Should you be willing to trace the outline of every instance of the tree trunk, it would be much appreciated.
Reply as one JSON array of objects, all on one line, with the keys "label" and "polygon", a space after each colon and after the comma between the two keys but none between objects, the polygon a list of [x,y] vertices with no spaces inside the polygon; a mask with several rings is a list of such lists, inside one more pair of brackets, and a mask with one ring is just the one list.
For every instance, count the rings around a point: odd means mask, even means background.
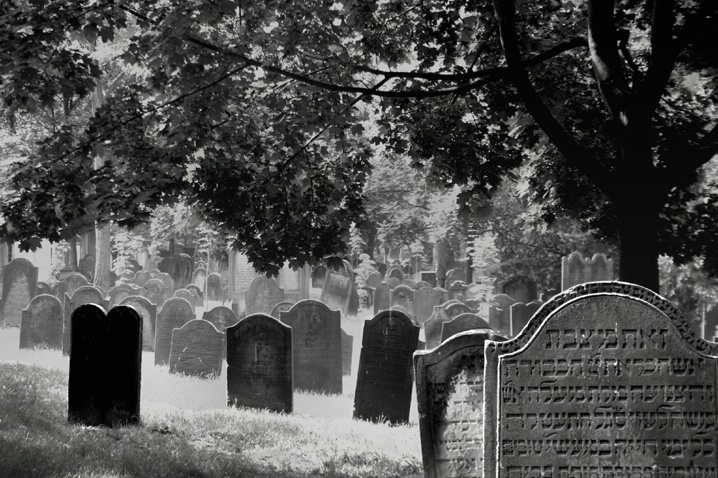
[{"label": "tree trunk", "polygon": [[78,271],[77,243],[77,236],[73,236],[68,240],[69,248],[66,263],[70,270],[74,272]]}]

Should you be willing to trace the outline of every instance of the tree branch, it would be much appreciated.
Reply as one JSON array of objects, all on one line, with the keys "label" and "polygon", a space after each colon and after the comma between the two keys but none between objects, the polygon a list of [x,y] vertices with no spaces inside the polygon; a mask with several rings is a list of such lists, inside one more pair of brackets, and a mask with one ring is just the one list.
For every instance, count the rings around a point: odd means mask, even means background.
[{"label": "tree branch", "polygon": [[668,188],[680,185],[684,182],[681,178],[685,177],[686,172],[691,173],[705,164],[718,154],[718,124],[716,124],[707,133],[703,138],[700,143],[692,148],[680,148],[670,154],[667,160],[669,166],[664,170],[665,184]]},{"label": "tree branch", "polygon": [[496,16],[499,26],[499,35],[513,83],[529,113],[570,165],[575,167],[602,189],[606,190],[611,188],[611,180],[609,172],[601,163],[575,140],[557,120],[540,97],[530,80],[521,58],[515,21],[515,5],[513,0],[493,0]]}]

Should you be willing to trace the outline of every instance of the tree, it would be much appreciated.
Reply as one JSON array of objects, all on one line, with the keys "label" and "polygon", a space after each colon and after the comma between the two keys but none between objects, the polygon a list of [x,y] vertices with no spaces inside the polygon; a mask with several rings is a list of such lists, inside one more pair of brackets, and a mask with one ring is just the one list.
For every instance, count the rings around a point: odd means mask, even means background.
[{"label": "tree", "polygon": [[[462,187],[461,205],[488,200],[498,185],[522,163],[533,170],[532,191],[546,221],[566,212],[620,241],[621,278],[658,290],[658,252],[677,254],[706,253],[705,244],[671,240],[677,223],[689,230],[697,225],[683,219],[694,213],[699,169],[716,154],[716,68],[710,46],[716,43],[716,2],[660,1],[516,2],[512,0],[440,2],[333,2],[149,1],[46,3],[8,2],[1,25],[4,100],[8,111],[29,111],[49,91],[87,92],[100,76],[96,62],[75,51],[67,39],[75,33],[108,40],[132,23],[140,32],[131,39],[123,56],[129,65],[146,67],[150,73],[140,81],[115,93],[85,128],[64,128],[44,144],[38,154],[54,165],[94,153],[97,148],[111,150],[113,159],[97,171],[79,171],[97,188],[93,196],[62,198],[64,211],[82,211],[88,202],[98,205],[98,217],[130,224],[145,219],[150,209],[182,192],[207,215],[237,233],[237,242],[259,269],[275,269],[287,258],[294,266],[346,248],[350,226],[363,218],[363,186],[369,169],[366,139],[412,158],[413,165],[441,182]],[[7,221],[0,234],[22,237],[57,234],[57,228],[38,228],[21,220],[20,213],[45,202],[31,197],[2,209]],[[361,102],[379,111],[378,129],[366,130]],[[72,184],[78,175],[65,174],[51,192]],[[37,187],[35,174],[18,184]]]}]

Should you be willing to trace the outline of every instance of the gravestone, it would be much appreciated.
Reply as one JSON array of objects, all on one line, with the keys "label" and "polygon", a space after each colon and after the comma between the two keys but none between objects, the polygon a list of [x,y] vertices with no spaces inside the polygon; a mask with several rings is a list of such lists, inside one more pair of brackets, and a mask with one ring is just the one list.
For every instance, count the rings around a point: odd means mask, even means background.
[{"label": "gravestone", "polygon": [[317,265],[312,268],[311,277],[312,284],[312,288],[319,288],[319,289],[323,288],[324,283],[324,279],[327,271],[327,267],[323,265]]},{"label": "gravestone", "polygon": [[608,281],[614,279],[614,263],[613,259],[609,259],[602,253],[596,253],[590,258],[585,258],[580,252],[574,251],[567,257],[562,257],[562,265],[561,286],[563,291],[577,284],[596,281]]},{"label": "gravestone", "polygon": [[444,322],[442,326],[441,339],[442,342],[453,336],[466,331],[481,329],[490,329],[489,324],[483,319],[476,314],[472,313],[463,313],[451,319],[449,322]]},{"label": "gravestone", "polygon": [[93,286],[88,285],[79,287],[73,292],[72,297],[65,293],[64,300],[64,319],[63,342],[63,354],[69,355],[71,347],[71,317],[74,310],[80,306],[86,304],[96,304],[106,310],[108,307],[108,302],[105,298],[102,290]]},{"label": "gravestone", "polygon": [[202,319],[210,322],[222,333],[224,333],[226,329],[235,325],[238,321],[236,314],[229,308],[225,306],[217,306],[208,311],[203,313]]},{"label": "gravestone", "polygon": [[207,277],[207,270],[204,268],[198,268],[193,272],[192,277],[191,283],[196,284],[200,291],[204,291]]},{"label": "gravestone", "polygon": [[256,313],[260,313],[270,315],[274,307],[279,303],[284,301],[284,291],[279,287],[274,279],[263,275],[255,278],[250,287],[245,294],[245,315],[251,315]]},{"label": "gravestone", "polygon": [[19,348],[32,348],[39,347],[53,349],[62,350],[63,322],[63,307],[59,300],[55,296],[47,294],[42,294],[33,298],[28,305],[26,309],[22,310],[22,315],[20,331]]},{"label": "gravestone", "polygon": [[374,313],[375,315],[381,311],[390,309],[391,305],[391,289],[388,283],[385,282],[378,285],[374,293]]},{"label": "gravestone", "polygon": [[142,288],[138,287],[128,284],[118,284],[110,289],[108,293],[109,303],[109,308],[119,304],[127,297],[141,294]]},{"label": "gravestone", "polygon": [[37,295],[38,268],[33,265],[30,261],[24,258],[15,258],[8,263],[3,267],[2,276],[3,285],[2,294],[2,300],[0,303],[0,326],[5,327],[19,327],[21,323],[22,311],[30,303],[31,299]]},{"label": "gravestone", "polygon": [[391,304],[392,308],[397,306],[405,309],[408,313],[410,318],[414,321],[414,311],[415,291],[410,287],[406,285],[400,285],[392,290],[391,297]]},{"label": "gravestone", "polygon": [[441,299],[436,291],[430,287],[423,287],[415,292],[414,305],[414,320],[421,326],[430,318],[434,311],[434,307],[441,304]]},{"label": "gravestone", "polygon": [[387,282],[390,288],[393,289],[398,286],[401,285],[401,280],[395,277],[389,277],[387,280]]},{"label": "gravestone", "polygon": [[194,304],[196,304],[196,306],[201,306],[203,303],[203,295],[202,291],[198,285],[196,284],[188,284],[186,288],[188,290],[191,292],[194,298]]},{"label": "gravestone", "polygon": [[420,280],[429,284],[433,287],[437,287],[438,286],[437,281],[437,272],[435,271],[422,271],[420,274]]},{"label": "gravestone", "polygon": [[206,287],[204,292],[208,302],[218,302],[222,300],[222,282],[221,275],[215,272],[207,275]]},{"label": "gravestone", "polygon": [[155,333],[157,309],[157,305],[151,302],[145,297],[138,295],[125,297],[118,305],[131,306],[139,313],[142,318],[142,350],[147,351],[154,351],[155,341]]},{"label": "gravestone", "polygon": [[424,328],[425,346],[426,349],[432,349],[440,345],[441,343],[443,324],[451,320],[445,309],[444,305],[439,305],[434,307],[433,315],[423,324]]},{"label": "gravestone", "polygon": [[405,277],[401,282],[400,285],[404,285],[409,287],[415,290],[415,285],[416,287],[417,282],[410,278]]},{"label": "gravestone", "polygon": [[541,476],[654,477],[718,476],[717,389],[718,345],[701,339],[693,333],[677,308],[654,292],[636,285],[618,282],[595,282],[576,286],[558,295],[544,305],[517,337],[505,342],[487,342],[485,348],[485,423],[497,424],[484,429],[484,468],[486,477]]},{"label": "gravestone", "polygon": [[513,298],[505,294],[495,294],[491,299],[489,309],[489,323],[492,329],[497,330],[505,335],[510,335],[510,306],[517,302]]},{"label": "gravestone", "polygon": [[533,301],[527,304],[519,302],[515,303],[510,306],[510,332],[509,336],[513,337],[519,333],[525,326],[529,320],[538,310],[541,307],[542,303],[537,301]]},{"label": "gravestone", "polygon": [[173,329],[169,361],[170,373],[176,373],[205,378],[210,377],[217,377],[221,374],[222,362],[224,357],[223,346],[224,333],[219,331],[211,322],[201,319],[195,319],[185,323],[182,327]]},{"label": "gravestone", "polygon": [[350,301],[354,287],[354,280],[352,268],[347,261],[343,261],[343,267],[338,270],[328,267],[325,277],[320,298],[320,301],[324,303],[331,309],[340,311],[346,316],[349,312]]},{"label": "gravestone", "polygon": [[[52,287],[47,283],[42,281],[38,281],[36,293],[39,295],[42,294],[47,294],[55,296],[55,292],[53,287]],[[0,279],[1,281],[1,277],[0,275]]]},{"label": "gravestone", "polygon": [[462,314],[469,313],[473,312],[469,306],[462,302],[456,301],[450,301],[445,304],[444,307],[449,317],[456,317]]},{"label": "gravestone", "polygon": [[292,340],[294,376],[293,380],[295,389],[331,394],[342,394],[342,371],[341,312],[337,310],[332,310],[324,303],[309,299],[297,302],[289,311],[280,312],[280,320],[292,328]]},{"label": "gravestone", "polygon": [[342,328],[341,331],[342,353],[342,375],[351,375],[352,362],[353,346],[353,337],[345,332]]},{"label": "gravestone", "polygon": [[450,299],[460,300],[461,301],[465,300],[465,293],[467,288],[467,284],[463,281],[457,280],[448,285],[447,286]]},{"label": "gravestone", "polygon": [[135,272],[134,277],[134,282],[136,286],[140,287],[144,287],[145,283],[152,278],[152,277],[149,271],[141,270],[143,271],[139,271]]},{"label": "gravestone", "polygon": [[81,274],[87,278],[88,282],[92,283],[94,280],[96,261],[94,254],[88,254],[78,261],[78,270]]},{"label": "gravestone", "polygon": [[310,283],[311,279],[309,266],[305,266],[294,269],[286,265],[280,269],[276,280],[280,288],[284,290],[285,297],[287,301],[296,302],[296,301],[309,298]]},{"label": "gravestone", "polygon": [[185,288],[181,288],[176,290],[173,295],[175,297],[179,297],[187,299],[191,303],[193,307],[197,307],[202,305],[201,303],[197,303],[196,300],[197,297],[195,293]]},{"label": "gravestone", "polygon": [[172,278],[172,283],[168,284],[168,290],[172,292],[186,287],[189,283],[193,282],[193,277],[194,259],[187,254],[181,253],[162,259],[157,267],[163,272],[168,274]]},{"label": "gravestone", "polygon": [[535,281],[527,277],[518,276],[510,279],[501,285],[500,292],[501,293],[508,295],[518,302],[527,303],[535,301],[539,298],[538,293],[537,285]]},{"label": "gravestone", "polygon": [[449,299],[449,295],[447,290],[440,287],[435,287],[434,289],[439,295],[441,299],[441,303],[446,303]]},{"label": "gravestone", "polygon": [[282,311],[287,311],[291,309],[291,308],[294,304],[294,302],[286,301],[284,301],[279,303],[274,306],[270,315],[275,318],[279,319],[279,313]]},{"label": "gravestone", "polygon": [[292,353],[292,328],[276,319],[265,314],[255,314],[244,318],[226,331],[227,353],[227,387],[228,405],[263,409],[290,414],[293,410]]},{"label": "gravestone", "polygon": [[257,277],[263,274],[257,272],[249,262],[247,256],[233,250],[230,254],[229,263],[229,294],[233,300],[239,301],[243,299],[246,292],[250,287],[253,280]]},{"label": "gravestone", "polygon": [[387,421],[391,423],[403,423],[408,421],[412,394],[412,355],[417,350],[420,328],[414,325],[407,315],[394,310],[380,312],[373,319],[365,321],[363,333],[354,403],[353,418],[374,421]]},{"label": "gravestone", "polygon": [[173,293],[174,289],[174,282],[172,276],[168,273],[162,272],[155,277],[161,281],[165,284],[165,288],[168,298]]},{"label": "gravestone", "polygon": [[423,288],[432,288],[432,286],[428,283],[424,281],[419,281],[412,287],[417,291]]},{"label": "gravestone", "polygon": [[404,277],[404,272],[400,266],[394,266],[389,269],[387,279],[392,278],[396,278],[399,282],[399,284]]},{"label": "gravestone", "polygon": [[490,330],[471,330],[454,336],[433,350],[417,351],[414,356],[418,412],[424,477],[432,478],[483,477],[482,448],[484,429],[483,410],[484,378],[484,341],[489,340],[503,340],[501,336]]},{"label": "gravestone", "polygon": [[194,309],[187,299],[174,297],[167,300],[157,314],[155,340],[155,365],[167,365],[169,360],[172,336],[172,332],[175,328],[179,328],[191,320],[195,319]]},{"label": "gravestone", "polygon": [[382,279],[382,275],[377,272],[372,272],[372,273],[368,275],[365,281],[365,287],[369,288],[370,289],[375,290],[377,286],[383,282]]},{"label": "gravestone", "polygon": [[110,427],[140,423],[141,348],[142,319],[136,311],[130,307],[120,306],[113,308],[107,315],[102,307],[95,304],[86,304],[76,308],[71,317],[73,345],[69,363],[68,400],[68,418],[70,422],[90,426],[104,425]]},{"label": "gravestone", "polygon": [[170,292],[165,283],[161,280],[156,278],[152,278],[145,283],[142,295],[148,299],[152,303],[156,305],[158,309],[162,307],[164,303],[170,296]]},{"label": "gravestone", "polygon": [[444,284],[444,287],[449,290],[453,283],[459,281],[464,282],[466,278],[465,277],[460,268],[456,268],[448,271],[447,272]]}]

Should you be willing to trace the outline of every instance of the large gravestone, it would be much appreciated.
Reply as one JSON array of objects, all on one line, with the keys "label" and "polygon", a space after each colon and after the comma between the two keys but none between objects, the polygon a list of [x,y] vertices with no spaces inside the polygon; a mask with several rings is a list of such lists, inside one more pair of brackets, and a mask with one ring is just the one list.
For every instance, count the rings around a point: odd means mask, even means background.
[{"label": "large gravestone", "polygon": [[414,321],[414,313],[415,291],[410,287],[406,285],[399,285],[392,290],[391,295],[391,307],[401,307],[408,311],[409,317]]},{"label": "large gravestone", "polygon": [[431,349],[440,346],[442,334],[443,324],[451,320],[443,305],[434,306],[434,311],[431,317],[423,324],[425,340],[425,349]]},{"label": "large gravestone", "polygon": [[472,330],[454,336],[433,350],[418,351],[414,356],[419,424],[425,478],[483,477],[482,463],[484,382],[484,341],[489,340],[503,340],[501,336],[490,330]]},{"label": "large gravestone", "polygon": [[245,294],[245,315],[251,315],[256,313],[260,313],[270,315],[275,305],[284,301],[284,291],[279,287],[274,279],[264,276],[258,276],[253,280],[251,285]]},{"label": "large gravestone", "polygon": [[718,476],[717,381],[718,345],[701,339],[693,333],[677,308],[653,292],[637,285],[617,282],[599,282],[578,285],[558,295],[545,304],[518,336],[507,342],[487,342],[485,349],[485,423],[496,424],[484,429],[484,468],[486,477],[546,476],[557,477],[711,477]]},{"label": "large gravestone", "polygon": [[504,335],[510,335],[510,306],[516,302],[516,300],[505,294],[498,294],[491,297],[489,311],[489,323],[492,329],[500,331]]},{"label": "large gravestone", "polygon": [[510,331],[509,335],[512,337],[518,334],[526,325],[530,319],[538,310],[541,306],[541,302],[534,301],[527,304],[521,302],[512,304],[510,307]]},{"label": "large gravestone", "polygon": [[108,302],[105,298],[102,290],[96,287],[87,285],[79,287],[73,292],[72,296],[65,294],[64,299],[64,319],[63,342],[63,353],[69,356],[71,347],[71,326],[72,328],[71,318],[73,311],[80,306],[86,304],[96,304],[106,310],[108,307]]},{"label": "large gravestone", "polygon": [[19,344],[19,348],[31,348],[40,347],[52,349],[62,350],[63,320],[63,309],[61,303],[55,296],[47,294],[43,294],[37,296],[32,299],[26,309],[22,310],[22,319]]},{"label": "large gravestone", "polygon": [[106,315],[103,308],[95,304],[86,304],[76,308],[72,315],[72,339],[73,345],[70,357],[68,392],[68,418],[70,422],[91,426],[103,425],[108,427],[140,423],[141,345],[142,319],[136,311],[130,307],[120,306],[114,308]]},{"label": "large gravestone", "polygon": [[155,329],[156,325],[157,305],[150,302],[145,296],[133,295],[123,299],[120,305],[124,305],[133,307],[139,313],[142,318],[143,327],[142,332],[142,349],[145,351],[154,351],[155,341]]},{"label": "large gravestone", "polygon": [[293,340],[292,344],[294,369],[294,388],[304,390],[332,394],[342,394],[342,348],[341,339],[340,310],[330,310],[326,304],[310,299],[297,302],[288,312],[280,312],[280,321],[292,327]]},{"label": "large gravestone", "polygon": [[359,419],[397,423],[408,422],[412,391],[412,355],[417,350],[420,328],[414,325],[407,315],[394,310],[380,312],[373,319],[365,321],[363,333],[354,403],[354,418]]},{"label": "large gravestone", "polygon": [[353,271],[347,261],[343,261],[343,267],[337,270],[328,266],[323,285],[320,300],[324,303],[331,309],[340,311],[345,315],[349,313],[350,302],[354,285]]},{"label": "large gravestone", "polygon": [[489,323],[476,314],[472,313],[464,313],[450,319],[450,321],[443,323],[442,328],[441,337],[442,343],[453,336],[466,331],[480,329],[489,329]]},{"label": "large gravestone", "polygon": [[351,375],[352,362],[353,348],[353,337],[346,333],[342,328],[341,332],[342,348],[342,375]]},{"label": "large gravestone", "polygon": [[155,365],[167,365],[169,360],[172,336],[172,332],[175,328],[179,328],[191,320],[195,319],[194,307],[185,299],[174,297],[167,300],[157,314],[155,340]]},{"label": "large gravestone", "polygon": [[388,283],[384,282],[376,287],[374,294],[374,314],[376,314],[383,310],[387,310],[391,308],[391,289]]},{"label": "large gravestone", "polygon": [[254,314],[243,319],[226,331],[227,351],[227,392],[229,405],[265,409],[278,412],[291,413],[293,409],[292,356],[292,328],[274,318],[264,314]]},{"label": "large gravestone", "polygon": [[562,273],[561,282],[562,290],[565,290],[577,284],[596,281],[606,281],[614,279],[614,263],[613,259],[609,259],[602,253],[595,253],[592,258],[584,258],[580,252],[573,252],[567,257],[562,258]]},{"label": "large gravestone", "polygon": [[200,377],[217,377],[221,374],[222,362],[224,356],[223,347],[224,333],[219,331],[211,322],[201,319],[195,319],[189,321],[179,328],[175,328],[172,332],[172,337],[169,361],[170,372]]},{"label": "large gravestone", "polygon": [[2,299],[0,303],[0,326],[7,327],[19,327],[21,323],[22,312],[27,306],[36,294],[38,277],[38,268],[33,265],[29,260],[22,258],[17,258],[12,260],[3,267],[2,282],[3,280]]}]

